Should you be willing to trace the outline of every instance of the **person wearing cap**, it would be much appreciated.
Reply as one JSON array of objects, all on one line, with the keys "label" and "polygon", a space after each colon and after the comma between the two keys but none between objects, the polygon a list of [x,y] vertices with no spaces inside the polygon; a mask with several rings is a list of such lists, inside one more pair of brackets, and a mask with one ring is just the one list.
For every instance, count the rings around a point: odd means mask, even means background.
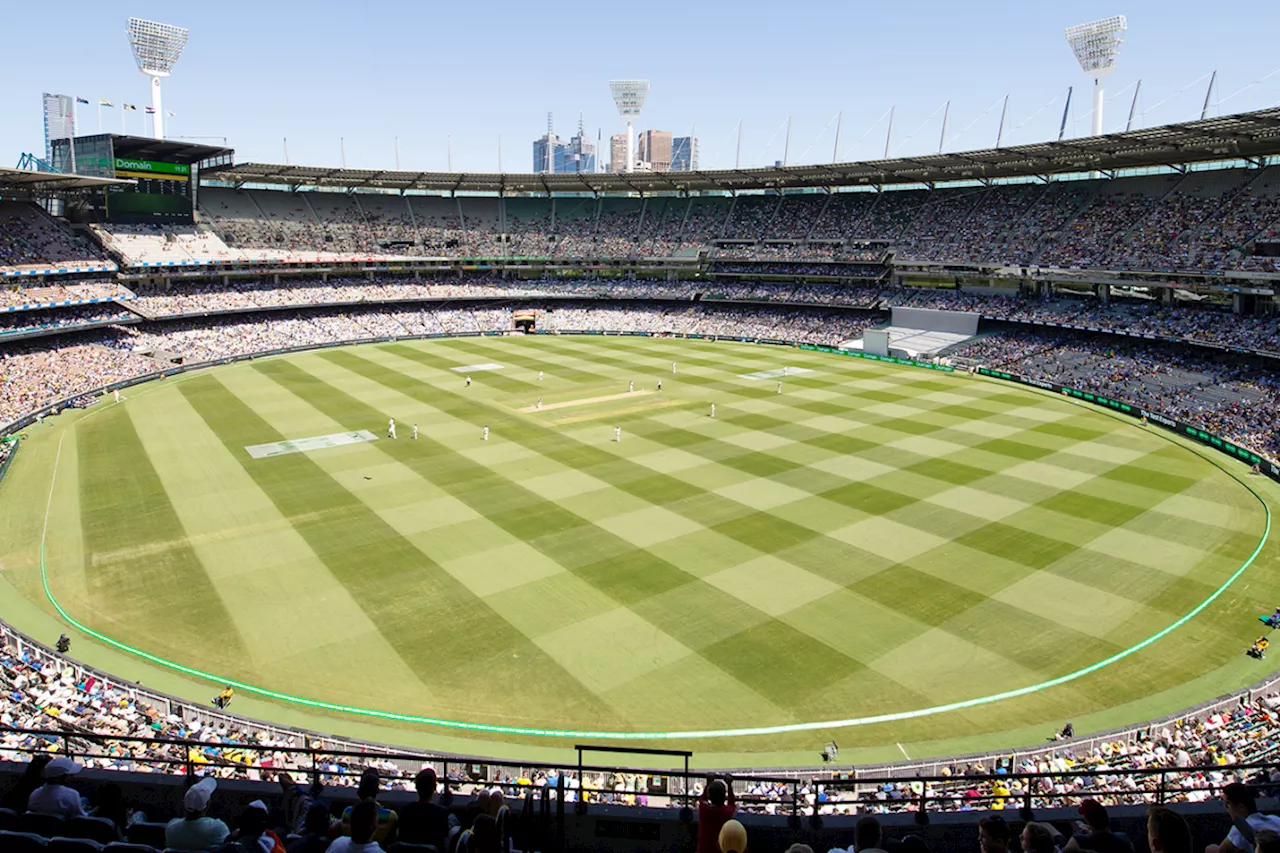
[{"label": "person wearing cap", "polygon": [[1234,824],[1225,839],[1219,844],[1206,846],[1205,853],[1253,853],[1254,848],[1253,839],[1257,832],[1265,830],[1280,831],[1280,818],[1257,812],[1256,795],[1252,788],[1242,783],[1230,783],[1223,788],[1222,797],[1226,809]]},{"label": "person wearing cap", "polygon": [[209,851],[224,843],[230,833],[226,824],[220,819],[209,817],[207,813],[212,794],[218,785],[213,777],[205,777],[189,788],[184,796],[185,817],[172,819],[166,826],[165,847],[174,849],[196,851]]},{"label": "person wearing cap", "polygon": [[65,784],[67,777],[80,773],[82,766],[65,757],[58,757],[51,760],[43,769],[44,784],[31,793],[27,803],[27,810],[34,813],[54,815],[67,819],[86,815],[78,792]]},{"label": "person wearing cap", "polygon": [[1062,849],[1063,853],[1077,853],[1077,851],[1093,851],[1093,853],[1133,853],[1134,848],[1130,840],[1122,833],[1110,831],[1109,817],[1105,807],[1096,799],[1089,798],[1082,801],[1078,811],[1084,820],[1077,824],[1078,833],[1071,838]]},{"label": "person wearing cap", "polygon": [[254,800],[241,815],[234,843],[239,850],[245,853],[285,853],[286,849],[275,832],[268,828],[269,808],[262,800]]}]

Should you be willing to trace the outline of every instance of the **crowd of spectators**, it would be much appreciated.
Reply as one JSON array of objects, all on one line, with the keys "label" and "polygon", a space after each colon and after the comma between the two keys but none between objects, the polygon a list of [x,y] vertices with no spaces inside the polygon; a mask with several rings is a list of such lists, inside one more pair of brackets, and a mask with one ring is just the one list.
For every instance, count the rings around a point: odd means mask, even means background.
[{"label": "crowd of spectators", "polygon": [[952,355],[1038,380],[1059,384],[1148,408],[1197,426],[1273,459],[1280,459],[1280,381],[1274,368],[1257,360],[1243,360],[1169,344],[1131,341],[1108,336],[1061,330],[1024,329],[981,338]]},{"label": "crowd of spectators", "polygon": [[101,250],[91,241],[45,213],[41,208],[27,203],[0,201],[0,269],[33,269],[55,264],[61,267],[81,267],[102,263],[105,259]]},{"label": "crowd of spectators", "polygon": [[[1280,749],[1280,697],[1274,693],[1220,703],[1204,711],[1116,738],[1062,742],[1040,750],[885,771],[801,773],[792,780],[690,780],[688,795],[720,822],[738,813],[787,814],[797,805],[804,813],[825,815],[884,814],[917,810],[923,796],[933,812],[1073,805],[1089,799],[1104,805],[1143,804],[1162,791],[1166,802],[1202,802],[1235,781],[1276,785],[1280,772],[1237,771],[1233,765],[1260,763]],[[287,827],[293,832],[324,788],[358,787],[361,800],[385,791],[421,790],[423,762],[335,739],[323,740],[290,730],[240,720],[230,714],[155,698],[133,685],[105,680],[50,651],[6,635],[0,654],[0,723],[12,730],[0,734],[0,760],[36,761],[37,773],[45,760],[73,750],[79,767],[179,775],[190,765],[198,777],[214,780],[280,781],[286,801]],[[566,801],[663,807],[684,805],[684,787],[637,772],[573,771],[494,764],[479,770],[462,763],[437,764],[431,767],[453,795],[500,800],[563,785]],[[318,787],[294,789],[291,775],[311,777]],[[145,743],[131,738],[180,741],[184,743]],[[380,784],[367,791],[373,774]],[[304,749],[319,751],[315,760]]]},{"label": "crowd of spectators", "polygon": [[113,282],[79,282],[28,286],[18,283],[0,289],[0,309],[16,306],[35,306],[82,301],[91,299],[104,300],[131,299],[133,294],[126,288]]},{"label": "crowd of spectators", "polygon": [[49,332],[76,326],[107,323],[117,323],[134,318],[133,314],[110,303],[60,308],[0,313],[0,338],[34,332]]},{"label": "crowd of spectators", "polygon": [[0,424],[12,422],[22,416],[54,403],[112,383],[136,377],[155,370],[155,364],[150,360],[133,354],[125,344],[128,336],[113,326],[102,330],[73,337],[55,337],[12,343],[0,350]]}]

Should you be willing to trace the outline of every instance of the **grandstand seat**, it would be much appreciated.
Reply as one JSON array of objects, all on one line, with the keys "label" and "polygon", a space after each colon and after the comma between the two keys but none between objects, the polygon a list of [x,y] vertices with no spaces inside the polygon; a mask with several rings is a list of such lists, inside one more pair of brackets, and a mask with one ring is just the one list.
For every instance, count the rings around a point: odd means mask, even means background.
[{"label": "grandstand seat", "polygon": [[0,831],[0,849],[8,853],[31,853],[37,851],[44,853],[47,843],[45,838],[35,834],[22,832]]},{"label": "grandstand seat", "polygon": [[86,816],[74,818],[69,821],[63,833],[63,837],[79,839],[89,839],[105,844],[120,840],[120,835],[114,822],[107,818],[101,817]]},{"label": "grandstand seat", "polygon": [[28,811],[21,816],[21,832],[43,836],[47,839],[57,836],[66,836],[67,821],[59,816],[32,812]]},{"label": "grandstand seat", "polygon": [[126,838],[131,843],[147,845],[162,850],[165,846],[166,823],[138,821],[129,825],[126,830]]},{"label": "grandstand seat", "polygon": [[104,845],[92,839],[60,837],[54,837],[48,843],[45,849],[49,853],[100,853]]},{"label": "grandstand seat", "polygon": [[5,808],[0,808],[0,830],[15,831],[19,831],[21,817],[18,813],[11,809]]}]

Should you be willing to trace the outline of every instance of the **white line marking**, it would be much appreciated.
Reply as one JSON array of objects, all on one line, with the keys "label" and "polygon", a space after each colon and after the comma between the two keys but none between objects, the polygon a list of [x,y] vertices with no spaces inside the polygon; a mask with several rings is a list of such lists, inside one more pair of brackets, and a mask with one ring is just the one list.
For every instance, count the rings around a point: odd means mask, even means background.
[{"label": "white line marking", "polygon": [[60,460],[61,447],[65,438],[66,432],[64,431],[60,436],[55,459],[55,463],[51,478],[51,482],[42,531],[41,542],[43,544],[47,534],[47,528],[50,514],[52,498],[56,481],[56,477]]},{"label": "white line marking", "polygon": [[907,760],[911,760],[905,749],[901,743],[896,743],[899,749]]}]

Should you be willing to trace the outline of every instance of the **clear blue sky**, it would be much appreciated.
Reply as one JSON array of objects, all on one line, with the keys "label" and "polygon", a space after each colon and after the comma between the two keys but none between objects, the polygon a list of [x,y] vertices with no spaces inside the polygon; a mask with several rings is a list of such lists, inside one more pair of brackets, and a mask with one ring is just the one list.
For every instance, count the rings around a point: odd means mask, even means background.
[{"label": "clear blue sky", "polygon": [[[308,3],[225,0],[212,4],[75,0],[39,21],[25,13],[11,21],[0,61],[0,164],[12,166],[23,151],[43,153],[40,93],[47,91],[115,102],[104,114],[104,130],[119,132],[122,101],[140,106],[128,116],[128,132],[139,133],[149,95],[146,79],[136,69],[124,33],[125,19],[135,15],[191,28],[191,41],[164,90],[173,135],[225,136],[241,161],[282,162],[284,136],[294,164],[338,165],[344,136],[348,166],[392,169],[397,135],[403,168],[444,170],[450,134],[455,170],[496,171],[499,133],[506,171],[531,170],[531,141],[545,130],[546,112],[554,112],[557,132],[567,138],[582,113],[592,136],[621,129],[606,86],[612,77],[648,77],[652,93],[637,126],[686,133],[696,124],[704,169],[733,166],[737,122],[744,120],[743,165],[762,165],[782,158],[787,116],[793,116],[790,162],[830,160],[837,112],[844,112],[840,159],[876,158],[883,152],[886,111],[896,103],[893,155],[936,151],[944,101],[952,99],[946,150],[986,147],[994,143],[1002,97],[1011,94],[1005,144],[1056,138],[1066,87],[1076,86],[1069,136],[1089,131],[1089,86],[1064,40],[1063,27],[1115,14],[1127,14],[1130,29],[1116,71],[1107,81],[1106,130],[1123,129],[1135,81],[1142,77],[1141,124],[1148,126],[1198,117],[1209,71],[1219,71],[1216,114],[1280,104],[1280,73],[1232,98],[1228,96],[1280,68],[1274,35],[1280,31],[1280,3],[1207,6],[1178,0],[1081,0],[1077,2],[784,2],[705,0],[644,5],[645,12],[625,11],[629,4],[552,4],[500,1],[447,3],[312,0]],[[81,108],[80,131],[97,131],[97,108]]]}]

